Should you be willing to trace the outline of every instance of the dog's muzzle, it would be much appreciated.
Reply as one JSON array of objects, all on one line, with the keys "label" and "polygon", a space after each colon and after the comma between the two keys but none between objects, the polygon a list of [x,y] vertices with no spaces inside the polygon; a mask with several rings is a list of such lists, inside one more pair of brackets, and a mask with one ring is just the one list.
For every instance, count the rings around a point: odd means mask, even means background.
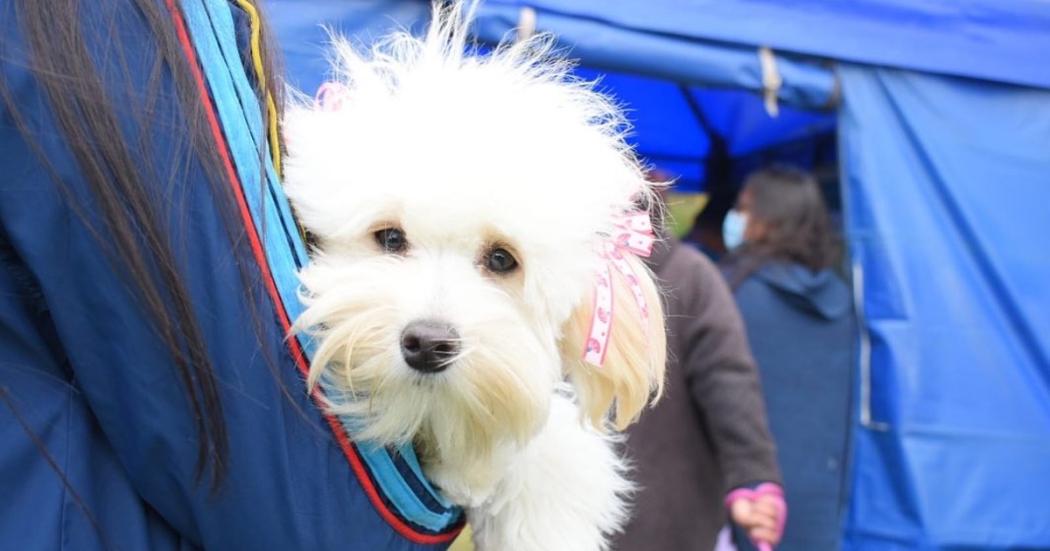
[{"label": "dog's muzzle", "polygon": [[402,332],[400,343],[402,355],[406,363],[412,368],[422,373],[437,373],[445,370],[451,363],[459,352],[459,334],[450,323],[438,320],[428,319],[414,321],[408,324]]}]

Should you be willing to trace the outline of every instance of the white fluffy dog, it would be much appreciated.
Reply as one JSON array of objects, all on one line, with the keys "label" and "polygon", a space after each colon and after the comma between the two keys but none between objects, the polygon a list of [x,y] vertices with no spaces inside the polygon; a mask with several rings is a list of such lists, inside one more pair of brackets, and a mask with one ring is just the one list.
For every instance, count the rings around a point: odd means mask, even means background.
[{"label": "white fluffy dog", "polygon": [[309,383],[324,380],[345,392],[330,408],[355,420],[355,438],[391,445],[413,443],[428,476],[450,500],[466,508],[478,547],[485,550],[599,550],[624,521],[630,485],[606,425],[621,429],[633,420],[662,386],[665,343],[659,295],[643,263],[623,245],[631,238],[623,222],[637,200],[653,193],[623,136],[625,124],[616,107],[587,83],[571,78],[568,64],[550,54],[550,39],[541,37],[502,46],[489,55],[465,53],[466,18],[457,7],[438,10],[425,38],[396,33],[364,53],[337,39],[334,49],[335,79],[324,99],[290,105],[284,121],[287,145],[286,186],[296,211],[319,244],[312,264],[301,273],[307,309],[296,324],[319,341]]}]

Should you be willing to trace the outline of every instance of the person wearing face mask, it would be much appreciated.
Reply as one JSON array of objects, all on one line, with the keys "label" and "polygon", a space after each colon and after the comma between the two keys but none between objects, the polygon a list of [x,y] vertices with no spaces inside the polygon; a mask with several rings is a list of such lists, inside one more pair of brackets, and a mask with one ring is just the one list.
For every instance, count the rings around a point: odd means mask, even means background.
[{"label": "person wearing face mask", "polygon": [[[778,550],[834,550],[840,548],[841,518],[845,501],[850,423],[849,417],[854,359],[855,326],[849,287],[836,271],[840,258],[840,248],[831,228],[820,189],[814,177],[800,170],[779,166],[761,170],[747,179],[734,208],[725,217],[722,235],[729,253],[720,264],[734,294],[760,374],[771,429],[778,451],[787,501],[792,509]],[[751,549],[746,542],[739,542],[740,549]]]},{"label": "person wearing face mask", "polygon": [[723,223],[722,233],[723,241],[728,252],[739,248],[744,243],[744,235],[746,230],[748,217],[747,212],[737,208],[734,208],[726,213]]}]

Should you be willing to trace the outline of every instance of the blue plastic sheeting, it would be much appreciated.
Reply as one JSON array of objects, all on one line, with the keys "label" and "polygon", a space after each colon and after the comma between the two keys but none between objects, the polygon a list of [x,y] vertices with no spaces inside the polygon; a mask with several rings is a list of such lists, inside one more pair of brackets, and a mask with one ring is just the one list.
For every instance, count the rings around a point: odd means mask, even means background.
[{"label": "blue plastic sheeting", "polygon": [[871,349],[863,408],[867,429],[859,429],[855,449],[855,489],[847,527],[848,549],[943,549],[990,550],[1050,549],[1050,313],[1050,92],[893,70],[841,66],[845,102],[840,129],[849,239],[854,260],[863,272],[863,308]]},{"label": "blue plastic sheeting", "polygon": [[[815,136],[832,134],[836,125],[835,112],[812,112],[781,105],[779,115],[773,118],[767,113],[762,100],[757,95],[734,89],[686,87],[674,82],[647,77],[602,71],[586,67],[576,71],[582,78],[599,80],[598,90],[609,94],[626,107],[628,117],[634,127],[629,139],[645,160],[664,172],[679,178],[677,188],[681,191],[701,191],[704,186],[703,164],[711,146],[708,131],[712,131],[726,141],[727,152],[733,157],[740,158],[790,142],[805,141]],[[812,165],[812,153],[804,150],[780,159],[802,166]],[[701,109],[710,127],[706,131],[693,109]]]},{"label": "blue plastic sheeting", "polygon": [[[580,59],[587,66],[613,71],[626,72],[683,83],[738,88],[755,91],[763,90],[761,68],[757,49],[627,28],[588,18],[561,14],[555,11],[543,11],[536,20],[536,31],[553,33],[571,57]],[[777,56],[776,68],[784,82],[778,92],[779,99],[801,107],[820,108],[832,105],[835,100],[835,80],[831,71],[815,63]],[[479,10],[474,32],[483,40],[497,42],[510,35],[519,24],[521,13],[518,3],[485,2]],[[648,3],[617,3],[615,9],[606,4],[602,12],[607,13],[648,7]]]},{"label": "blue plastic sheeting", "polygon": [[[694,39],[750,46],[764,45],[783,51],[835,59],[1050,88],[1050,67],[1045,58],[1050,49],[1050,2],[1042,0],[837,0],[656,0],[611,2],[606,0],[487,0],[481,12],[483,21],[490,12],[501,18],[516,18],[515,9],[525,4],[536,8],[538,27],[544,28],[550,20],[573,19],[597,34],[592,41],[612,54],[632,58],[638,50],[649,49],[645,41],[630,38],[637,35],[660,36],[673,40]],[[582,48],[592,48],[590,36],[575,37]],[[620,43],[606,43],[614,36]],[[689,67],[679,69],[688,74]]]},{"label": "blue plastic sheeting", "polygon": [[329,67],[326,57],[326,46],[330,41],[329,30],[338,35],[350,37],[356,44],[367,44],[390,31],[403,28],[415,31],[421,29],[429,19],[430,3],[418,0],[267,0],[262,6],[283,53],[287,79],[291,85],[310,94],[325,80]]}]

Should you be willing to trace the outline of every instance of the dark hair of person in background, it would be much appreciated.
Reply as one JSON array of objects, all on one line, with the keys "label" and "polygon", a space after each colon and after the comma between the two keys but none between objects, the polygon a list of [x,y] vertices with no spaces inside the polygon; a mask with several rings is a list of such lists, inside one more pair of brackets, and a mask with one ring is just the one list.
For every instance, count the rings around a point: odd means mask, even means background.
[{"label": "dark hair of person in background", "polygon": [[721,191],[717,187],[709,193],[709,201],[697,215],[686,239],[693,242],[713,261],[717,261],[727,253],[722,234],[723,221],[728,211],[732,208],[735,195],[732,191]]},{"label": "dark hair of person in background", "polygon": [[[78,213],[107,252],[116,272],[124,274],[157,334],[168,349],[190,407],[198,436],[197,481],[208,471],[213,492],[224,479],[228,454],[228,439],[216,378],[174,252],[187,244],[170,242],[165,229],[173,217],[187,217],[178,204],[180,184],[185,179],[186,161],[191,155],[202,162],[220,206],[231,248],[235,250],[249,304],[254,305],[252,281],[258,280],[243,228],[236,214],[235,200],[226,180],[219,149],[212,138],[193,73],[168,10],[178,9],[175,2],[129,0],[113,19],[96,26],[82,20],[81,0],[15,0],[0,8],[0,17],[16,17],[29,53],[32,74],[44,91],[53,116],[86,181],[101,222],[92,224],[49,162],[14,96],[10,83],[0,80],[0,98],[12,121],[38,155],[74,212]],[[135,53],[123,51],[119,37],[121,18],[141,18],[156,42],[158,55],[152,61],[148,86],[142,90],[131,90],[132,77],[127,76],[125,90],[116,94],[97,64],[108,63],[122,67],[126,76]],[[164,128],[179,144],[183,160],[151,158],[148,132]],[[152,102],[173,85],[182,111],[159,121]],[[89,44],[107,43],[113,44],[102,61],[93,56]],[[281,91],[272,81],[256,84],[258,96]],[[15,45],[14,39],[0,39],[0,57],[8,58],[7,50]],[[148,181],[162,182],[163,196],[148,192]],[[256,336],[261,335],[262,318],[253,312]],[[0,397],[17,417],[13,403],[0,388]],[[125,131],[129,114],[138,132]],[[37,446],[53,466],[48,450]],[[260,151],[260,163],[267,162],[264,151]],[[275,371],[275,361],[267,361]]]},{"label": "dark hair of person in background", "polygon": [[752,274],[768,262],[777,261],[799,264],[815,272],[837,266],[841,258],[841,243],[832,228],[826,206],[817,179],[807,172],[789,166],[777,165],[756,172],[747,178],[741,191],[741,197],[747,195],[748,226],[755,225],[762,228],[757,237],[750,239],[730,254],[726,262],[731,266],[729,286],[735,289]]}]

